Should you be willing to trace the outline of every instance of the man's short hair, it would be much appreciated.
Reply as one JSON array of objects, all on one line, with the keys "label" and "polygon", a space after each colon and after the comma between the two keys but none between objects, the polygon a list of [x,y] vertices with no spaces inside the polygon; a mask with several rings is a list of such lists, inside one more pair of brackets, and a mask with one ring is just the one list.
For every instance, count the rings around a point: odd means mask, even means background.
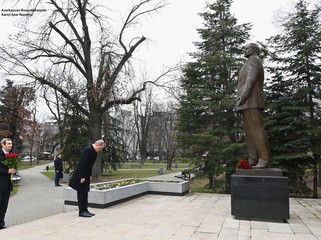
[{"label": "man's short hair", "polygon": [[8,141],[13,141],[9,138],[3,138],[1,141],[1,145],[5,145],[7,142]]},{"label": "man's short hair", "polygon": [[100,139],[101,140],[98,140],[94,143],[97,145],[102,145],[106,146],[106,144],[104,140]]}]

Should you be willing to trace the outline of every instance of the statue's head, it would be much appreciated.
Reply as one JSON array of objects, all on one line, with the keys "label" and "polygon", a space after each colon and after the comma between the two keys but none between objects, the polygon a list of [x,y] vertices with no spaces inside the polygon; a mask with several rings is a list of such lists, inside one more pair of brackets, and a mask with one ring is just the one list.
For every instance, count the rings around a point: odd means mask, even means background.
[{"label": "statue's head", "polygon": [[255,53],[259,54],[260,50],[259,46],[257,44],[253,43],[250,43],[246,45],[245,48],[245,57],[248,57],[254,54]]}]

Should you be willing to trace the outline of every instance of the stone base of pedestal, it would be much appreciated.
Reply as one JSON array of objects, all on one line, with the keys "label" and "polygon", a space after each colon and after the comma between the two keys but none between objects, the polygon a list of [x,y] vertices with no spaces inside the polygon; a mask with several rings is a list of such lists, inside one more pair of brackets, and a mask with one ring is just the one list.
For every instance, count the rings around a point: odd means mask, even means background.
[{"label": "stone base of pedestal", "polygon": [[289,218],[289,202],[288,181],[287,177],[280,176],[280,171],[282,176],[282,171],[278,169],[260,169],[259,171],[252,169],[254,170],[237,170],[236,174],[233,174],[231,178],[231,214],[240,219],[262,219],[276,221],[283,221]]}]

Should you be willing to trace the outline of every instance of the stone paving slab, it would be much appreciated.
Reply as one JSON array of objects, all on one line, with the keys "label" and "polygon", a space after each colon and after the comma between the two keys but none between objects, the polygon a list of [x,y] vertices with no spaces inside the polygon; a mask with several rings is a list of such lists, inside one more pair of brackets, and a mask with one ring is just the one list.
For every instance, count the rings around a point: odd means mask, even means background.
[{"label": "stone paving slab", "polygon": [[[77,206],[64,206],[62,196],[63,187],[54,187],[54,182],[40,173],[45,166],[40,166],[20,172],[22,176],[21,187],[18,193],[10,199],[6,220],[8,228],[0,230],[0,240],[37,240],[44,239],[48,240],[75,239],[79,240],[100,239],[131,240],[152,240],[156,239],[167,240],[179,240],[183,239],[200,240],[237,240],[281,240],[285,239],[302,240],[321,240],[321,199],[290,199],[290,218],[286,223],[242,220],[235,219],[231,214],[230,206],[231,202],[230,195],[218,194],[208,194],[192,193],[182,196],[145,195],[120,204],[103,209],[90,209],[97,214],[91,218],[79,218]],[[174,177],[178,173],[155,176],[153,179],[180,180]]]},{"label": "stone paving slab", "polygon": [[214,194],[191,193],[184,196],[165,196],[148,194],[104,209],[89,209],[97,214],[91,218],[80,218],[76,207],[72,208],[67,212],[10,227],[0,231],[0,240],[37,240],[41,239],[52,240],[70,239],[85,240],[91,239],[140,240],[174,240],[178,239],[211,240],[254,240],[289,240],[321,240],[321,221],[318,210],[321,204],[321,199],[290,199],[290,220],[284,223],[259,221],[239,220],[231,216],[230,203],[230,195]]}]

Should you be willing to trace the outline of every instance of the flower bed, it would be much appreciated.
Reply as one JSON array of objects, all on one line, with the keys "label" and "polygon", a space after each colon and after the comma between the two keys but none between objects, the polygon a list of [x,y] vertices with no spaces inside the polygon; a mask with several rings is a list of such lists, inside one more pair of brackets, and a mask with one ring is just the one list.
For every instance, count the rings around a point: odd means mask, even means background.
[{"label": "flower bed", "polygon": [[[154,194],[177,195],[181,196],[190,191],[190,185],[188,181],[155,181],[143,179],[126,179],[124,180],[107,182],[95,184],[91,184],[91,189],[88,196],[88,203],[90,207],[103,208],[128,200],[132,198],[137,197],[149,193]],[[66,205],[77,205],[77,192],[69,187],[64,189],[63,194],[63,198]]]},{"label": "flower bed", "polygon": [[105,190],[122,187],[131,185],[143,182],[147,182],[146,181],[145,179],[124,179],[126,180],[113,181],[100,183],[98,184],[92,184],[91,186],[91,190]]}]

